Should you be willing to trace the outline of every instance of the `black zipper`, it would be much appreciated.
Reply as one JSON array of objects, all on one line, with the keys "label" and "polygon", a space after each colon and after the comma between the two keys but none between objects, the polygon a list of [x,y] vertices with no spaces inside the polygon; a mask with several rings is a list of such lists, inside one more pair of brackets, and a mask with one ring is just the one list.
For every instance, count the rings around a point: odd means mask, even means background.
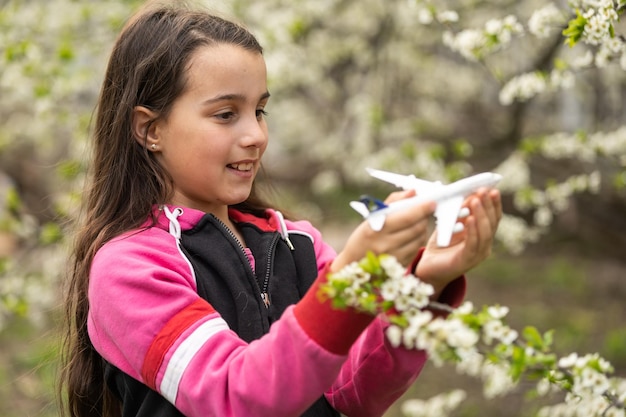
[{"label": "black zipper", "polygon": [[265,275],[263,283],[261,286],[261,298],[267,308],[269,308],[271,302],[268,291],[270,277],[271,275],[272,257],[273,257],[277,242],[279,238],[279,234],[275,232],[270,243],[269,250],[267,251],[266,266]]},{"label": "black zipper", "polygon": [[225,223],[215,216],[211,214],[215,221],[232,240],[236,243],[239,248],[241,253],[246,260],[246,264],[250,273],[254,277],[260,292],[260,297],[265,307],[269,309],[271,303],[268,291],[270,277],[271,275],[271,259],[273,255],[275,247],[279,237],[279,233],[274,233],[267,253],[265,277],[264,278],[263,283],[261,283],[256,279],[256,275],[252,269],[250,262],[246,254],[245,249],[241,242],[234,233]]}]

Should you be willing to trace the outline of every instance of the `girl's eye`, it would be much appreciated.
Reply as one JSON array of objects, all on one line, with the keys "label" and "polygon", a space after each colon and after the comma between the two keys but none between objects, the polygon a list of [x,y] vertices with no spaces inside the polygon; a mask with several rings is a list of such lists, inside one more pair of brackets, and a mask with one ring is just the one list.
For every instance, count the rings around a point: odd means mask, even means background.
[{"label": "girl's eye", "polygon": [[226,112],[225,112],[217,114],[215,116],[213,116],[222,121],[228,121],[232,120],[235,116],[235,113],[230,111]]},{"label": "girl's eye", "polygon": [[259,119],[259,120],[267,116],[269,114],[263,109],[257,109],[256,112],[257,119]]}]

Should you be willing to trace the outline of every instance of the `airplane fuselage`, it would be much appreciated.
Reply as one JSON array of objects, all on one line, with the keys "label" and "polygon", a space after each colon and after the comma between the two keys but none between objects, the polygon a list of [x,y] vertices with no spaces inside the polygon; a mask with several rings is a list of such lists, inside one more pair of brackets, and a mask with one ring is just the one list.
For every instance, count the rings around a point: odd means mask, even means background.
[{"label": "airplane fuselage", "polygon": [[400,200],[390,204],[386,207],[371,213],[389,213],[393,207],[393,211],[419,204],[423,202],[431,201],[440,202],[453,197],[460,196],[465,197],[481,188],[487,188],[492,187],[502,179],[501,175],[489,172],[485,172],[462,179],[450,184],[439,186],[427,192],[424,192],[408,199]]},{"label": "airplane fuselage", "polygon": [[[381,208],[378,208],[372,211],[368,211],[363,203],[359,202],[352,202],[351,206],[357,211],[367,218],[373,230],[379,230],[383,227],[385,218],[388,214],[430,201],[434,201],[439,204],[445,204],[454,198],[458,203],[458,208],[460,210],[462,199],[481,188],[490,188],[494,186],[501,180],[502,176],[498,174],[489,172],[485,172],[468,177],[446,185],[438,183],[434,183],[426,191],[422,190],[415,190],[419,193],[416,196],[393,202]],[[458,217],[458,210],[452,214],[454,218]]]}]

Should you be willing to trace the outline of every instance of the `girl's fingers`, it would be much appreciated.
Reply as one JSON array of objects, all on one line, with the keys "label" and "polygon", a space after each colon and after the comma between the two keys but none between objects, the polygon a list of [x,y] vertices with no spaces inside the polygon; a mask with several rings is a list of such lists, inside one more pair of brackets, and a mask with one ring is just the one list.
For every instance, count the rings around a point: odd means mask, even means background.
[{"label": "girl's fingers", "polygon": [[476,221],[476,228],[479,248],[478,251],[481,257],[487,257],[491,252],[493,238],[499,221],[500,211],[497,204],[494,203],[490,195],[485,194],[481,200],[475,202],[473,209]]},{"label": "girl's fingers", "polygon": [[404,253],[410,253],[412,257],[416,254],[420,247],[424,245],[428,237],[428,222],[424,220],[401,228],[391,233],[387,233],[385,237],[378,242],[378,253],[389,253],[399,257],[397,254]]},{"label": "girl's fingers", "polygon": [[[484,237],[492,237],[492,236],[496,229],[502,216],[502,208],[499,190],[495,189],[490,190],[479,190],[470,201],[469,205],[471,209],[472,214],[479,222],[479,230]],[[488,221],[488,225],[484,223]],[[477,204],[474,206],[471,204]]]},{"label": "girl's fingers", "polygon": [[405,190],[403,191],[397,191],[390,193],[384,202],[387,204],[397,201],[415,196],[416,194],[415,190]]},{"label": "girl's fingers", "polygon": [[406,229],[406,228],[421,222],[427,222],[431,217],[437,205],[433,202],[428,202],[405,208],[399,211],[388,214],[384,225],[383,230],[392,233]]},{"label": "girl's fingers", "polygon": [[493,208],[495,212],[494,221],[494,229],[496,229],[502,217],[502,205],[501,196],[499,190],[494,189],[490,191],[489,195]]}]

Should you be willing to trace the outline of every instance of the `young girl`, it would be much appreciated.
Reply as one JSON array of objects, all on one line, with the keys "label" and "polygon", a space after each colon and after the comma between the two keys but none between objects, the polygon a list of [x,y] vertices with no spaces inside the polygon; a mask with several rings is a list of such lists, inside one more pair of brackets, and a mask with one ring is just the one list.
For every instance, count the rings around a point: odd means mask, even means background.
[{"label": "young girl", "polygon": [[[437,248],[432,238],[421,253],[434,203],[389,215],[383,230],[374,233],[366,222],[357,227],[338,256],[309,222],[285,220],[280,213],[267,207],[255,194],[253,184],[269,139],[264,110],[269,100],[263,51],[253,36],[243,27],[201,11],[174,6],[147,6],[124,27],[113,49],[99,100],[94,135],[94,151],[82,223],[74,249],[73,266],[67,298],[67,334],[62,389],[66,399],[64,414],[76,417],[99,416],[217,416],[380,416],[413,382],[425,362],[425,353],[390,347],[384,336],[384,320],[350,310],[335,310],[316,296],[316,289],[329,273],[360,259],[369,251],[392,254],[436,289],[434,299],[457,307],[464,295],[464,273],[488,256],[501,211],[498,191],[481,191],[466,202],[472,213],[465,221],[465,230],[449,248]],[[393,193],[388,200],[408,197],[410,193]]]}]

